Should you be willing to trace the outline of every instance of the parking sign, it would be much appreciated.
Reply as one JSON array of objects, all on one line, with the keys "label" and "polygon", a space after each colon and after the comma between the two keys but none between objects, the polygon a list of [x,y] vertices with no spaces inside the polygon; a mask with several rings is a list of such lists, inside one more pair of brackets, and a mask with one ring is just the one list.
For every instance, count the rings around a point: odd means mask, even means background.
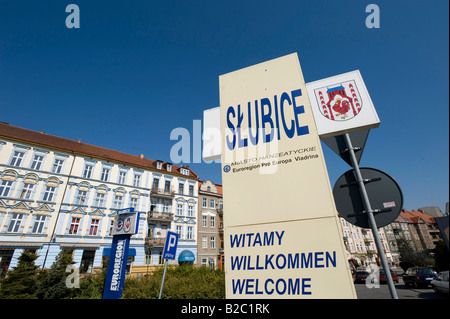
[{"label": "parking sign", "polygon": [[163,258],[166,259],[171,259],[171,260],[175,259],[176,252],[178,240],[178,234],[173,232],[168,231],[167,237],[166,239],[163,254]]}]

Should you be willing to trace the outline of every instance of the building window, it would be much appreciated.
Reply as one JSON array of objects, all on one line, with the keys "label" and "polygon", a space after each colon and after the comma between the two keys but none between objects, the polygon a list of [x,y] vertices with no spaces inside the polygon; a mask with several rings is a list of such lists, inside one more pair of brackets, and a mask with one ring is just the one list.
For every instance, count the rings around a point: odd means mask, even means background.
[{"label": "building window", "polygon": [[177,204],[177,215],[183,215],[183,204]]},{"label": "building window", "polygon": [[123,196],[118,196],[117,193],[115,196],[114,194],[113,205],[112,209],[113,208],[119,209],[122,208]]},{"label": "building window", "polygon": [[80,222],[80,218],[74,217],[73,216],[69,229],[69,234],[75,235],[79,233],[78,232]]},{"label": "building window", "polygon": [[215,237],[210,237],[210,247],[211,249],[215,249]]},{"label": "building window", "polygon": [[125,184],[126,182],[126,176],[127,172],[123,170],[122,169],[119,173],[119,178],[118,183],[121,184]]},{"label": "building window", "polygon": [[205,236],[203,236],[202,239],[202,247],[203,249],[207,249],[208,247],[207,241],[207,237]]},{"label": "building window", "polygon": [[210,207],[213,208],[215,207],[215,200],[214,199],[210,199]]},{"label": "building window", "polygon": [[203,227],[207,227],[207,216],[202,216],[202,225]]},{"label": "building window", "polygon": [[170,193],[170,189],[171,183],[170,181],[165,181],[165,185],[164,192],[166,193]]},{"label": "building window", "polygon": [[183,195],[184,193],[184,184],[183,183],[179,183],[179,194]]},{"label": "building window", "polygon": [[107,182],[109,180],[110,168],[103,167],[102,169],[101,180]]},{"label": "building window", "polygon": [[166,202],[163,202],[163,212],[166,212],[167,213],[171,211],[171,208],[170,203]]},{"label": "building window", "polygon": [[24,152],[16,151],[14,151],[14,154],[11,160],[10,165],[13,166],[20,167],[25,154]]},{"label": "building window", "polygon": [[188,207],[188,217],[193,217],[194,215],[194,209],[193,209],[194,207],[190,205]]},{"label": "building window", "polygon": [[140,186],[141,174],[134,174],[133,186],[135,187],[139,187]]},{"label": "building window", "polygon": [[133,197],[131,198],[130,199],[130,207],[132,207],[136,209],[137,209],[138,203],[138,198],[134,197]]},{"label": "building window", "polygon": [[194,196],[194,186],[193,185],[189,185],[189,194],[190,196]]},{"label": "building window", "polygon": [[61,159],[55,159],[54,164],[53,162],[52,172],[55,173],[61,173],[62,168],[63,164],[64,161]]},{"label": "building window", "polygon": [[172,165],[168,163],[166,164],[167,168],[167,171],[171,172],[172,168]]},{"label": "building window", "polygon": [[46,216],[44,215],[36,215],[35,221],[33,226],[32,233],[42,233],[43,228],[46,218]]},{"label": "building window", "polygon": [[41,167],[43,160],[43,156],[39,155],[34,155],[33,161],[32,162],[31,169],[39,170]]},{"label": "building window", "polygon": [[103,193],[96,193],[96,196],[94,200],[94,206],[101,207],[105,207],[105,194]]},{"label": "building window", "polygon": [[212,216],[210,218],[210,227],[214,228],[215,226],[215,218],[216,217]]},{"label": "building window", "polygon": [[208,258],[202,258],[202,260],[201,265],[206,267],[208,264]]},{"label": "building window", "polygon": [[153,181],[153,189],[157,190],[159,187],[159,178],[154,178]]},{"label": "building window", "polygon": [[180,171],[181,174],[184,175],[189,176],[189,170],[184,168],[181,168]]},{"label": "building window", "polygon": [[75,205],[85,205],[87,201],[87,191],[82,190],[78,190],[78,196],[77,194]]},{"label": "building window", "polygon": [[187,240],[192,240],[193,238],[193,228],[192,226],[188,226],[187,229]]},{"label": "building window", "polygon": [[2,196],[7,197],[9,193],[13,182],[12,181],[4,180],[3,180],[0,185],[0,196]]},{"label": "building window", "polygon": [[177,224],[176,229],[176,231],[179,237],[181,238],[182,232],[182,226],[178,226]]},{"label": "building window", "polygon": [[207,207],[207,198],[203,198],[202,202],[202,206],[205,207]]},{"label": "building window", "polygon": [[57,188],[50,186],[46,186],[46,189],[43,197],[43,201],[52,201],[55,193],[55,189]]},{"label": "building window", "polygon": [[34,184],[24,183],[20,196],[21,199],[30,199],[31,197],[32,191],[34,187]]},{"label": "building window", "polygon": [[99,219],[92,219],[90,227],[89,235],[94,236],[96,236],[98,232],[99,223]]},{"label": "building window", "polygon": [[19,229],[23,216],[23,214],[15,213],[12,216],[8,229],[8,232],[18,233]]},{"label": "building window", "polygon": [[85,164],[84,172],[83,173],[83,177],[86,178],[91,178],[93,169],[93,165],[89,164]]},{"label": "building window", "polygon": [[222,209],[223,209],[223,202],[221,199],[219,202],[219,208]]},{"label": "building window", "polygon": [[158,160],[157,165],[157,169],[161,169],[162,167],[162,162],[159,162]]}]

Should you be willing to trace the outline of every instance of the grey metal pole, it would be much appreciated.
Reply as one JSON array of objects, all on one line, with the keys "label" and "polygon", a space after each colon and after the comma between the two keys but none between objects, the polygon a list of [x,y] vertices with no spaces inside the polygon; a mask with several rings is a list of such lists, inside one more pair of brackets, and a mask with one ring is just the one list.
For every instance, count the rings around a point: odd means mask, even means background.
[{"label": "grey metal pole", "polygon": [[346,133],[344,135],[346,143],[350,156],[351,160],[356,176],[356,180],[358,183],[360,191],[372,231],[374,236],[375,242],[385,273],[387,280],[388,285],[392,299],[399,299],[395,288],[387,261],[381,241],[378,232],[377,226],[373,215],[373,211],[367,194],[363,180],[351,141],[350,136]]},{"label": "grey metal pole", "polygon": [[159,298],[157,299],[161,299],[162,292],[165,278],[166,272],[168,261],[166,258],[165,263],[164,270],[162,280],[159,294]]}]

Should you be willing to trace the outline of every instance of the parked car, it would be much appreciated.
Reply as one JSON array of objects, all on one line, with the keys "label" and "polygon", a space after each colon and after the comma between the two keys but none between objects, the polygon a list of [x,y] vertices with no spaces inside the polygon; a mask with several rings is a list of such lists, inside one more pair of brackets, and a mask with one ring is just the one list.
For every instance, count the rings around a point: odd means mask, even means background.
[{"label": "parked car", "polygon": [[444,271],[439,273],[437,277],[433,280],[431,281],[431,285],[436,293],[440,293],[449,294],[449,271]]},{"label": "parked car", "polygon": [[417,288],[422,286],[426,286],[430,285],[432,280],[437,277],[437,273],[436,272],[433,268],[429,267],[412,267],[407,269],[407,270],[403,275],[403,280],[405,285],[407,286],[411,284],[412,285]]},{"label": "parked car", "polygon": [[[384,269],[380,269],[379,271],[380,275],[380,283],[387,283],[387,279],[385,275]],[[398,283],[399,281],[397,274],[397,273],[390,269],[391,276],[394,283]]]},{"label": "parked car", "polygon": [[354,283],[365,283],[366,279],[369,275],[369,274],[370,273],[365,270],[356,270],[355,272]]}]

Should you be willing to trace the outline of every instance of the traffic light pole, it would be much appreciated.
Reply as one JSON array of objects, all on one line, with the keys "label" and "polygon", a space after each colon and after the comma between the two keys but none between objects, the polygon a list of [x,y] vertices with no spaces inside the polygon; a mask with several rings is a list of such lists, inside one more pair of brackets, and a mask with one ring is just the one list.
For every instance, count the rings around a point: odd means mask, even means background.
[{"label": "traffic light pole", "polygon": [[352,165],[353,166],[356,179],[364,205],[367,216],[374,236],[375,242],[379,256],[380,257],[387,281],[387,282],[392,299],[398,299],[398,297],[393,281],[387,261],[381,241],[379,235],[375,219],[373,215],[373,211],[368,197],[364,183],[354,151],[349,134],[345,132],[344,136],[347,147],[347,151],[349,152]]}]

